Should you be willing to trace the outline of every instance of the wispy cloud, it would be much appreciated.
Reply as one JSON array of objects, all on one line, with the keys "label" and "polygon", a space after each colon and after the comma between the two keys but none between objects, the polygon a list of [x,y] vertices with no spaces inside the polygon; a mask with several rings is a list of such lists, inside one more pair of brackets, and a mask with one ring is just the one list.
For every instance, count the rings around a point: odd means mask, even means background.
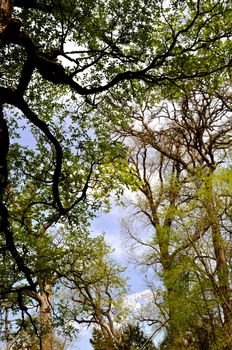
[{"label": "wispy cloud", "polygon": [[151,290],[147,289],[145,289],[142,291],[127,295],[127,296],[125,299],[125,303],[130,309],[130,306],[133,310],[137,310],[139,309],[145,304],[152,300],[152,294]]}]

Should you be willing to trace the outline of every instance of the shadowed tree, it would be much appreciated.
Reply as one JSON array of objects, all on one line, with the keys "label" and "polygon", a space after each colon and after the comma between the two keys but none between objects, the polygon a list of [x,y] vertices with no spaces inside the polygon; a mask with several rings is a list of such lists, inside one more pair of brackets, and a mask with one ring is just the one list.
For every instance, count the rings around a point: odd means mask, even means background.
[{"label": "shadowed tree", "polygon": [[140,328],[138,324],[135,325],[131,324],[127,324],[127,325],[119,327],[118,331],[120,335],[118,342],[113,339],[105,336],[99,329],[95,328],[93,332],[93,335],[90,341],[93,346],[94,350],[142,350],[140,349],[147,350],[155,350],[156,348],[149,337],[145,335],[143,331]]}]

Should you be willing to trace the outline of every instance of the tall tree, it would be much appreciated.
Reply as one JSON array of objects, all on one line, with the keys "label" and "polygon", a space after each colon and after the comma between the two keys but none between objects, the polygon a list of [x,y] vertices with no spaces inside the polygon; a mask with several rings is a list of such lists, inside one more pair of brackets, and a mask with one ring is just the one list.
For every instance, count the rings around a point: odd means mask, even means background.
[{"label": "tall tree", "polygon": [[[230,237],[228,229],[228,212],[231,202],[231,197],[228,193],[228,185],[224,183],[224,189],[219,191],[218,173],[222,171],[227,180],[230,172],[228,165],[231,149],[231,97],[228,88],[223,87],[221,91],[207,91],[205,87],[198,87],[185,95],[179,100],[166,100],[163,104],[153,107],[148,99],[141,107],[129,103],[128,108],[134,121],[122,124],[115,130],[125,138],[130,149],[129,158],[132,174],[136,177],[131,187],[141,194],[134,203],[138,219],[146,222],[154,232],[148,240],[142,235],[137,237],[133,229],[129,228],[130,235],[138,244],[150,249],[151,253],[144,259],[144,263],[157,270],[157,277],[161,276],[164,288],[164,302],[161,312],[161,317],[168,328],[169,340],[169,349],[183,348],[196,337],[197,331],[199,337],[201,326],[208,328],[211,343],[218,342],[218,348],[231,348],[231,336],[230,332],[231,322],[231,294],[229,270],[230,266]],[[226,336],[222,346],[222,331]],[[157,322],[153,316],[146,320]],[[134,229],[138,228],[138,222],[135,221]],[[198,303],[192,302],[198,296]],[[192,332],[193,339],[187,339]]]}]

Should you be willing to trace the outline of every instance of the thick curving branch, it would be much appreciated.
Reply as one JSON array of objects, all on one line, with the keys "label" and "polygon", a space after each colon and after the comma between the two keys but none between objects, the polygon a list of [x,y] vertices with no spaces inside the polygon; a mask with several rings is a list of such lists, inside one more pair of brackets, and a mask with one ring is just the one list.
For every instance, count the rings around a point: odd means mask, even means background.
[{"label": "thick curving branch", "polygon": [[[6,206],[5,206],[3,197],[7,186],[8,175],[7,168],[7,158],[9,147],[9,140],[8,127],[3,115],[2,105],[1,104],[0,115],[0,148],[1,152],[0,153],[0,233],[5,235],[6,247],[10,252],[19,270],[19,271],[23,273],[30,286],[32,290],[36,290],[35,285],[31,276],[33,272],[25,265],[24,260],[19,253],[16,247],[13,234],[10,228],[8,211]],[[5,101],[1,100],[2,104]]]},{"label": "thick curving branch", "polygon": [[23,96],[31,80],[33,72],[35,68],[35,67],[32,61],[28,58],[24,63],[21,74],[17,88],[17,93]]},{"label": "thick curving branch", "polygon": [[5,88],[0,88],[0,93],[3,97],[5,103],[8,103],[20,109],[29,121],[41,130],[44,135],[46,136],[50,143],[54,146],[56,163],[55,168],[53,175],[52,190],[53,194],[54,206],[58,209],[60,213],[64,213],[65,211],[60,199],[59,192],[59,181],[61,173],[63,154],[62,148],[59,142],[55,137],[50,131],[48,125],[43,121],[39,119],[35,113],[31,110],[26,102],[21,95],[18,94],[18,92],[11,89]]},{"label": "thick curving branch", "polygon": [[[75,80],[73,75],[66,72],[62,64],[58,63],[45,52],[40,51],[32,39],[21,27],[19,20],[11,18],[8,25],[9,29],[6,33],[4,43],[11,43],[19,45],[25,49],[28,57],[23,69],[20,81],[19,88],[24,92],[26,85],[25,71],[28,67],[27,79],[32,73],[35,67],[44,79],[55,84],[67,85],[76,92],[81,95],[87,95],[94,94],[106,91],[123,81],[142,80],[150,84],[160,84],[165,81],[174,82],[196,78],[205,77],[222,70],[231,66],[232,62],[223,63],[219,66],[211,69],[203,70],[198,69],[189,73],[182,72],[170,73],[159,72],[159,70],[165,63],[168,58],[175,55],[174,51],[182,35],[192,29],[196,24],[197,20],[207,13],[214,10],[215,6],[206,12],[200,10],[200,1],[198,0],[196,4],[195,14],[190,22],[186,23],[185,27],[173,34],[169,45],[164,52],[155,56],[145,68],[136,70],[128,70],[124,72],[116,74],[113,78],[103,85],[93,86],[82,86]],[[34,0],[30,1],[18,1],[13,4],[19,6],[26,8],[47,8],[54,7],[54,5],[47,5],[45,3]],[[182,48],[178,55],[181,55],[198,50],[207,44],[196,39],[195,42],[187,46]],[[219,34],[211,38],[208,43],[214,42],[223,38],[223,34]],[[10,30],[11,26],[14,29]]]},{"label": "thick curving branch", "polygon": [[50,12],[54,9],[54,5],[50,4],[47,4],[47,1],[43,1],[43,2],[36,0],[15,0],[14,2],[14,6],[25,9],[33,9],[41,11],[47,13],[52,13]]}]

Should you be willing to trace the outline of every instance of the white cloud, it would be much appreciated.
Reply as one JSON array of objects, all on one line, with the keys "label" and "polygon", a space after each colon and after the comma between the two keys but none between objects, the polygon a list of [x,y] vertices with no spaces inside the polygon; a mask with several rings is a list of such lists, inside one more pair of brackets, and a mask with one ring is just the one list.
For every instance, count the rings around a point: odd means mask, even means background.
[{"label": "white cloud", "polygon": [[126,299],[128,303],[134,304],[139,305],[137,304],[141,305],[145,302],[147,302],[151,300],[153,295],[152,294],[151,290],[147,289],[145,289],[145,290],[131,294],[128,295]]}]

